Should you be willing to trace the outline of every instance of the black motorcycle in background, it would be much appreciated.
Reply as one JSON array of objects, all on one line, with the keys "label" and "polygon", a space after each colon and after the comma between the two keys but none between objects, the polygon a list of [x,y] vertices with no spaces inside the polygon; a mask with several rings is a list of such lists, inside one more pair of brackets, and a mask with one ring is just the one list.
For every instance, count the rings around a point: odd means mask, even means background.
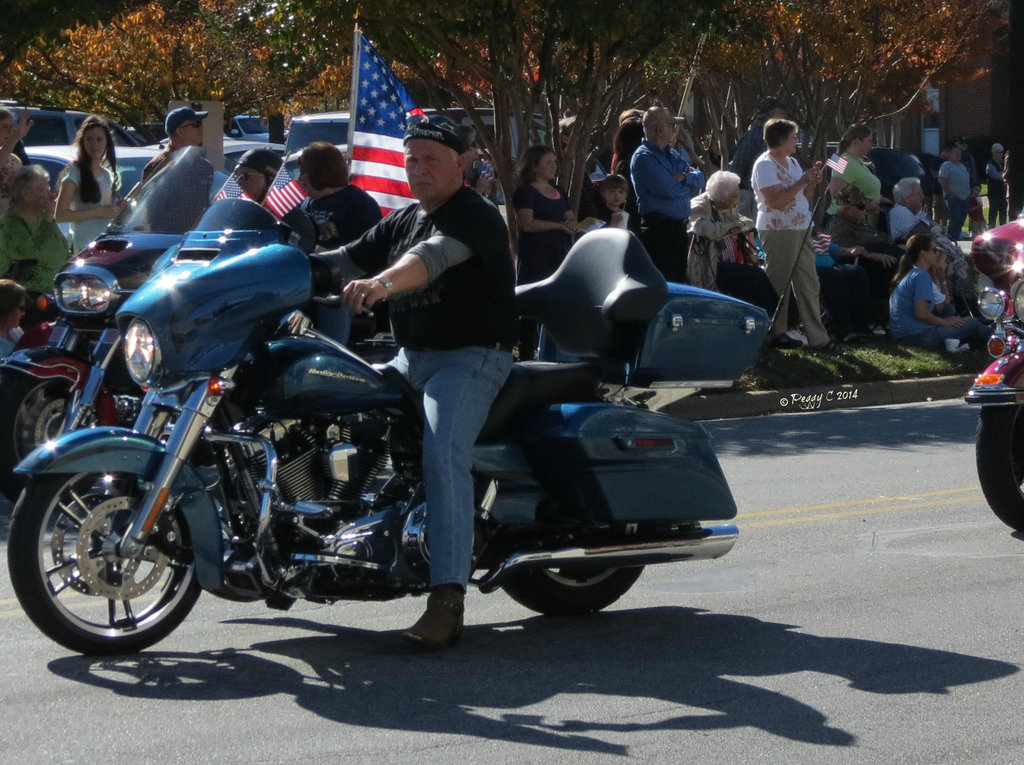
[{"label": "black motorcycle in background", "polygon": [[69,431],[96,424],[130,426],[138,413],[142,391],[127,375],[114,316],[119,307],[149,276],[158,260],[194,226],[208,206],[214,175],[200,148],[189,147],[176,152],[174,159],[131,197],[123,213],[109,225],[108,231],[76,256],[54,277],[54,298],[59,315],[44,345],[17,350],[0,367],[0,492],[14,502],[24,485],[24,478],[12,470],[36,446]]}]

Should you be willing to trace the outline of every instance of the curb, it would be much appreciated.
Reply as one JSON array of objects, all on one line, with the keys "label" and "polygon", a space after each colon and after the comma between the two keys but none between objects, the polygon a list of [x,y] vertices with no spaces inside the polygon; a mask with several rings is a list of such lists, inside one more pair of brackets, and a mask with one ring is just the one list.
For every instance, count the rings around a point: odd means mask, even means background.
[{"label": "curb", "polygon": [[734,393],[710,393],[696,394],[675,402],[661,409],[664,413],[690,420],[725,419],[773,414],[794,413],[944,400],[963,398],[973,382],[975,375],[958,375],[933,378],[886,381],[769,391]]}]

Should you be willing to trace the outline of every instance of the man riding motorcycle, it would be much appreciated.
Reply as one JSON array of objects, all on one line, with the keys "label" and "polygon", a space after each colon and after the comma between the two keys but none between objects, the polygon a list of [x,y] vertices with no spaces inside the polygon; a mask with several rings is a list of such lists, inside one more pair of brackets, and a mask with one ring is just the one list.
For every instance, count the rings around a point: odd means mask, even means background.
[{"label": "man riding motorcycle", "polygon": [[256,202],[262,204],[282,164],[282,158],[270,149],[250,149],[243,154],[239,161],[235,172],[238,183],[247,196]]},{"label": "man riding motorcycle", "polygon": [[470,453],[494,399],[510,372],[517,323],[514,305],[514,280],[507,230],[498,210],[463,184],[465,142],[454,126],[424,121],[412,124],[405,133],[405,166],[410,187],[419,202],[389,216],[355,242],[319,256],[339,279],[350,278],[341,295],[347,307],[358,312],[388,299],[394,335],[401,349],[393,364],[423,396],[424,412],[423,461],[426,492],[431,508],[427,530],[431,550],[430,591],[426,612],[404,636],[428,648],[441,648],[454,644],[462,634],[464,593],[471,572],[474,502]]}]

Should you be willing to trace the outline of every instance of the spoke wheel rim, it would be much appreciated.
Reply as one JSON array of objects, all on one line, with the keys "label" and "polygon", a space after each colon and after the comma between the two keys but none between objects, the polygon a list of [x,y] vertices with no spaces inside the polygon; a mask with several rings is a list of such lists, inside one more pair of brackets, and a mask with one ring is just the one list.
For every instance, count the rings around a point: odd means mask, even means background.
[{"label": "spoke wheel rim", "polygon": [[19,458],[23,458],[37,446],[59,435],[63,429],[67,399],[66,392],[55,384],[41,384],[32,390],[23,400],[18,412],[15,427],[15,449]]},{"label": "spoke wheel rim", "polygon": [[162,552],[149,547],[141,562],[119,558],[103,545],[116,532],[130,509],[131,498],[97,491],[99,484],[126,485],[108,477],[92,481],[79,477],[69,480],[47,509],[39,540],[39,574],[52,604],[69,623],[82,632],[99,637],[108,638],[139,632],[159,623],[186,595],[194,573],[192,567],[171,560]]}]

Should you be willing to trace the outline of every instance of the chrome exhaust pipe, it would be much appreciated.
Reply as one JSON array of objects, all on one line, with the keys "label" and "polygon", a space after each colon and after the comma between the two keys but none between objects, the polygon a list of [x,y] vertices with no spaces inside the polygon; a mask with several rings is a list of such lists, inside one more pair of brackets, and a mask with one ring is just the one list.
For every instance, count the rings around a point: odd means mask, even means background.
[{"label": "chrome exhaust pipe", "polygon": [[575,566],[602,567],[624,567],[694,560],[706,560],[720,557],[730,552],[738,537],[738,530],[735,525],[704,527],[702,533],[691,537],[615,545],[593,548],[570,548],[519,553],[512,555],[495,568],[487,572],[478,582],[479,591],[486,593],[491,592],[501,587],[514,571],[535,568],[557,568]]}]

